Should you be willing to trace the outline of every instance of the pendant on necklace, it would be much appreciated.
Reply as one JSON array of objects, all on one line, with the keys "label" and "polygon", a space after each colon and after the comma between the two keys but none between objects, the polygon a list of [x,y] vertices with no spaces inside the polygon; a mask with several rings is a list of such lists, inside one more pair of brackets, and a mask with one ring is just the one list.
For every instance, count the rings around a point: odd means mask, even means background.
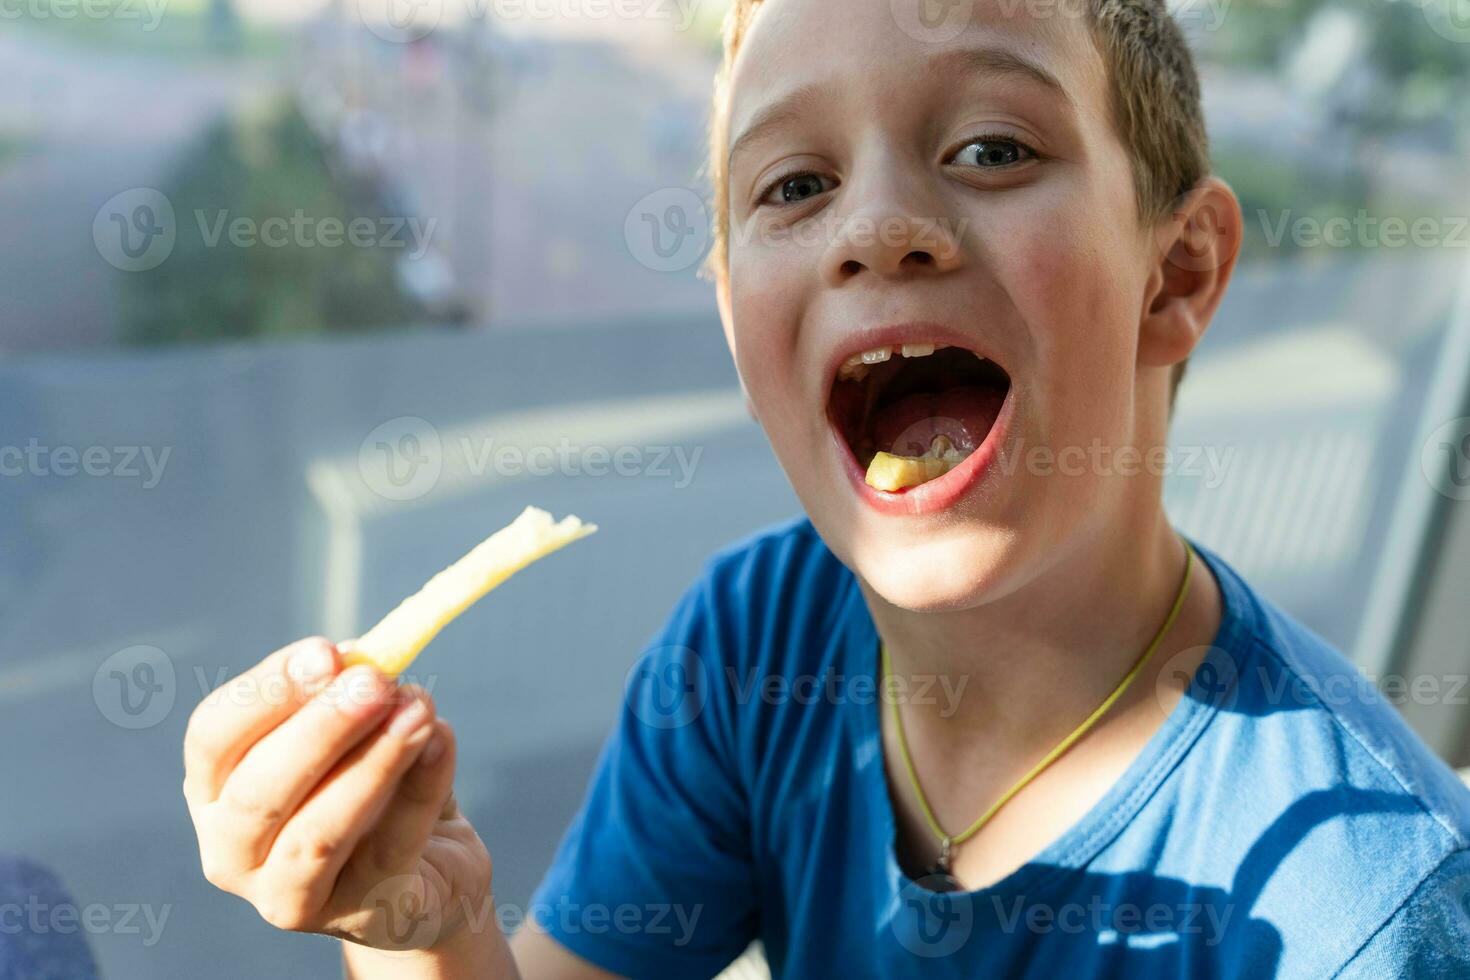
[{"label": "pendant on necklace", "polygon": [[946,837],[941,839],[941,853],[933,865],[926,869],[922,883],[928,890],[936,892],[955,892],[962,891],[963,887],[950,871],[952,840]]}]

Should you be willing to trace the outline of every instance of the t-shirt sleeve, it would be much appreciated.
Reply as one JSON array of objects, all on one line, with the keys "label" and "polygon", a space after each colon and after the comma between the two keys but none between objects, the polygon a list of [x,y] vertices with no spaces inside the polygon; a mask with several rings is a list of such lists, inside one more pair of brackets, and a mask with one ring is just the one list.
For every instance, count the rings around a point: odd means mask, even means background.
[{"label": "t-shirt sleeve", "polygon": [[1447,857],[1336,975],[1342,980],[1427,980],[1431,978],[1470,977],[1470,850],[1461,850]]},{"label": "t-shirt sleeve", "polygon": [[540,927],[579,957],[626,977],[713,976],[745,950],[757,930],[748,802],[735,753],[731,699],[718,697],[717,669],[728,640],[722,637],[708,573],[685,594],[629,674],[620,719],[601,751],[589,789],[527,911],[527,927]]}]

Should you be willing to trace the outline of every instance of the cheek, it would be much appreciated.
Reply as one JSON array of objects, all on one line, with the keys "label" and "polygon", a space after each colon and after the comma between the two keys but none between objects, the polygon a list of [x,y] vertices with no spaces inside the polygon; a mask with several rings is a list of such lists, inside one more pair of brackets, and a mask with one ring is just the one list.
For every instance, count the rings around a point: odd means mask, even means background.
[{"label": "cheek", "polygon": [[1121,417],[1129,401],[1137,338],[1138,312],[1131,297],[1131,245],[1111,234],[1112,221],[1099,218],[1095,202],[1069,200],[1039,214],[1032,210],[998,261],[1005,262],[1007,289],[1021,319],[1028,323],[1036,348],[1035,376],[1028,381],[1044,404],[1044,417],[1053,434],[1084,430],[1095,432]]},{"label": "cheek", "polygon": [[762,422],[774,442],[780,437],[804,392],[798,371],[801,310],[798,263],[786,261],[770,249],[749,247],[732,250],[730,265],[731,303],[737,367]]}]

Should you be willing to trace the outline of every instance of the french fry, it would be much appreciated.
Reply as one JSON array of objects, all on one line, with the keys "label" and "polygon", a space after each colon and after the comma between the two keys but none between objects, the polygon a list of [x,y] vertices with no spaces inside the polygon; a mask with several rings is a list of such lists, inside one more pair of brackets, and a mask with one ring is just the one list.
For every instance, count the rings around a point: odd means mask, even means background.
[{"label": "french fry", "polygon": [[865,483],[880,491],[895,492],[924,484],[945,475],[965,460],[966,456],[955,449],[949,438],[941,434],[935,437],[929,449],[923,456],[909,457],[879,451],[868,466]]},{"label": "french fry", "polygon": [[519,570],[566,545],[596,531],[597,526],[568,515],[558,523],[544,510],[528,506],[511,524],[494,533],[457,562],[435,575],[422,589],[404,601],[358,639],[341,644],[345,666],[369,663],[388,676],[398,676],[443,628],[465,610]]}]

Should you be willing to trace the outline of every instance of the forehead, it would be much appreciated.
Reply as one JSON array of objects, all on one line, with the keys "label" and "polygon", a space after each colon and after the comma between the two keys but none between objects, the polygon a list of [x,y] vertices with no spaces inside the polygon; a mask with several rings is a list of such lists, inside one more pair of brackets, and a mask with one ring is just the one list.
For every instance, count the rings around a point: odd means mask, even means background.
[{"label": "forehead", "polygon": [[759,118],[770,116],[773,109],[795,110],[820,104],[823,111],[869,112],[879,103],[902,105],[926,90],[944,92],[955,82],[1001,80],[1039,88],[1056,88],[1050,92],[1082,116],[1106,113],[1107,72],[1093,38],[1086,0],[765,0],[755,12],[732,70],[728,134],[733,141]]}]

